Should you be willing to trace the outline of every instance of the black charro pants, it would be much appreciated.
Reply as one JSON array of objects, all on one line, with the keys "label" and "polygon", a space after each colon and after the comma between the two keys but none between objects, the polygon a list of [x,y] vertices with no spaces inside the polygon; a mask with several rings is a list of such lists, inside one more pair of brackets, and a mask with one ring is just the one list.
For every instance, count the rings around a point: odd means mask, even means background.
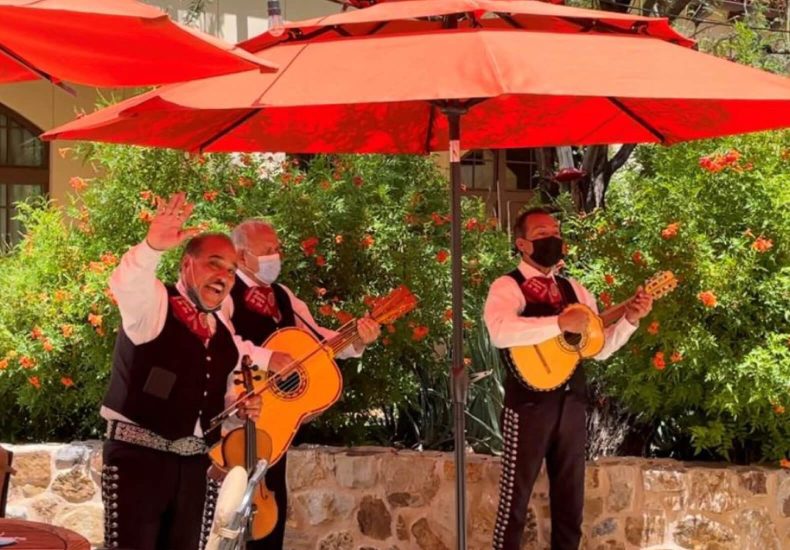
[{"label": "black charro pants", "polygon": [[501,419],[504,447],[500,485],[500,497],[493,542],[493,550],[519,550],[525,526],[530,495],[545,457],[550,488],[549,492],[551,516],[551,550],[577,550],[580,544],[583,515],[586,429],[586,403],[584,397],[568,391],[546,393],[533,402],[522,403],[514,407],[504,407]]},{"label": "black charro pants", "polygon": [[[282,550],[284,546],[284,536],[287,513],[287,505],[288,501],[286,480],[287,460],[286,452],[279,461],[267,470],[265,477],[267,488],[273,492],[278,511],[278,519],[274,529],[269,535],[261,539],[253,541],[247,541],[245,550]],[[209,479],[207,489],[202,531],[201,549],[204,547],[210,533],[215,511],[215,505],[221,482]]]},{"label": "black charro pants", "polygon": [[102,494],[105,512],[105,547],[129,550],[198,550],[201,522],[206,486],[206,473],[209,463],[207,455],[182,456],[124,442],[108,440],[104,442],[103,451]]}]

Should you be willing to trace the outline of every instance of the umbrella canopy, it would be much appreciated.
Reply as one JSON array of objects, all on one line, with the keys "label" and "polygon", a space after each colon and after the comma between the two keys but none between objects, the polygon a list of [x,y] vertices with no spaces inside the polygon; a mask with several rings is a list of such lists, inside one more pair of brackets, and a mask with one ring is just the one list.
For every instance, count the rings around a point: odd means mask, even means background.
[{"label": "umbrella canopy", "polygon": [[451,374],[453,383],[457,504],[457,548],[466,548],[464,408],[468,381],[463,365],[460,178],[461,125],[464,149],[646,142],[665,143],[790,126],[790,80],[709,56],[688,48],[692,43],[671,29],[666,20],[563,7],[530,0],[405,0],[289,25],[281,38],[265,34],[242,45],[282,66],[276,75],[245,73],[169,86],[107,108],[45,134],[46,139],[65,138],[168,147],[199,151],[240,151],[425,153],[449,148],[451,165],[451,206],[453,329]]},{"label": "umbrella canopy", "polygon": [[262,54],[284,68],[277,74],[250,72],[168,86],[123,102],[50,131],[46,138],[82,139],[206,151],[364,152],[423,153],[447,149],[448,123],[439,111],[441,101],[479,101],[464,115],[464,149],[639,142],[674,143],[678,141],[790,126],[790,80],[659,40],[618,34],[559,34],[508,29],[462,29],[421,35],[387,35],[310,43],[288,42],[262,50]]},{"label": "umbrella canopy", "polygon": [[142,86],[182,81],[254,69],[271,71],[276,68],[268,62],[218,39],[174,22],[161,10],[133,0],[0,0],[0,84],[44,78],[56,83],[63,81],[106,87]]}]

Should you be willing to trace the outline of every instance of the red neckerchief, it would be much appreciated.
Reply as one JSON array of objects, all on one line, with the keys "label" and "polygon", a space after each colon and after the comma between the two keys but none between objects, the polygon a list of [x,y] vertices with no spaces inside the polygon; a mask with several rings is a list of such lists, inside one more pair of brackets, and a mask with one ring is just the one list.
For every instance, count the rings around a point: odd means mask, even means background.
[{"label": "red neckerchief", "polygon": [[181,296],[170,296],[169,300],[171,307],[176,318],[204,342],[208,341],[213,335],[213,330],[208,318],[208,314],[200,311],[188,300]]},{"label": "red neckerchief", "polygon": [[281,316],[274,291],[271,286],[251,286],[245,293],[244,297],[245,303],[249,309],[263,316],[270,317],[278,324],[281,320]]},{"label": "red neckerchief", "polygon": [[564,301],[558,285],[553,278],[537,276],[529,278],[520,286],[527,303],[538,303],[549,304],[556,308],[560,306]]}]

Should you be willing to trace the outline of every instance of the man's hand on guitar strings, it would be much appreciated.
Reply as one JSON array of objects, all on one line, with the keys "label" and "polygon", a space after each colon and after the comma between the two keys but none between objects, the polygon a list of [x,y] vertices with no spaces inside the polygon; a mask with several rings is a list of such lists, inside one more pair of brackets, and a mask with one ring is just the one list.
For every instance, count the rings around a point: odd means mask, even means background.
[{"label": "man's hand on guitar strings", "polygon": [[634,296],[627,304],[625,316],[630,323],[636,326],[640,320],[651,312],[653,303],[653,297],[640,286]]},{"label": "man's hand on guitar strings", "polygon": [[275,373],[279,372],[286,368],[295,362],[295,359],[290,354],[283,352],[273,351],[269,361],[267,370],[270,372]]},{"label": "man's hand on guitar strings", "polygon": [[587,315],[581,310],[569,308],[560,313],[558,317],[558,324],[561,331],[571,333],[582,334],[586,331],[589,321]]}]

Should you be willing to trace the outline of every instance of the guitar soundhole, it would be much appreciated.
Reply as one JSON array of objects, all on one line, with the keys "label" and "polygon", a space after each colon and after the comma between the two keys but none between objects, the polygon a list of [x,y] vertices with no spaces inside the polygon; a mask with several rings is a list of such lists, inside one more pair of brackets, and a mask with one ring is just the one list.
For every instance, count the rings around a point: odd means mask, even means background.
[{"label": "guitar soundhole", "polygon": [[564,332],[563,337],[568,345],[576,347],[581,343],[582,339],[582,334],[569,332]]},{"label": "guitar soundhole", "polygon": [[569,352],[576,353],[585,345],[585,336],[582,334],[568,332],[564,332],[558,340],[562,348]]},{"label": "guitar soundhole", "polygon": [[272,389],[275,394],[282,399],[296,399],[304,392],[307,386],[307,378],[299,369],[277,380]]}]

